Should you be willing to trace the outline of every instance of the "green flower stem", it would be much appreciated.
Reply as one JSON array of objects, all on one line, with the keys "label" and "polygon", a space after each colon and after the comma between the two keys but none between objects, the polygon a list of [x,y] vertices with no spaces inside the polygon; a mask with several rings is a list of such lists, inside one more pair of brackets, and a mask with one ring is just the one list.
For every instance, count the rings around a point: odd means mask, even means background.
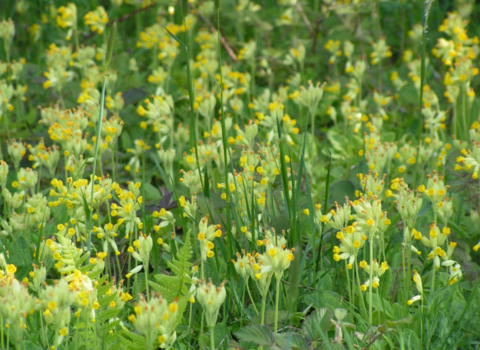
[{"label": "green flower stem", "polygon": [[[274,324],[274,332],[276,333],[278,329],[278,307],[280,291],[280,284],[281,278],[277,278],[276,281],[276,294],[275,305]],[[262,315],[263,317],[263,312]]]},{"label": "green flower stem", "polygon": [[[406,275],[407,271],[407,267],[405,259],[405,257],[406,251],[405,253],[406,246],[404,246],[402,254],[402,263],[403,269],[402,269],[404,289],[404,302],[406,303],[409,298],[409,292],[408,294],[409,289],[408,286],[408,279]],[[404,309],[405,312],[408,313],[408,310]]]},{"label": "green flower stem", "polygon": [[145,276],[146,282],[145,280],[146,286],[147,301],[150,301],[149,285],[148,280],[148,276],[149,262],[147,261],[144,265],[143,267],[145,272]]},{"label": "green flower stem", "polygon": [[373,278],[373,243],[374,245],[373,238],[373,233],[369,243],[370,253],[370,274],[369,293],[369,323],[371,326],[372,322],[372,298],[373,290],[372,292]]},{"label": "green flower stem", "polygon": [[119,259],[117,254],[115,250],[116,266],[117,264],[118,274],[118,279],[119,281],[122,277],[122,270],[121,268]]},{"label": "green flower stem", "polygon": [[409,295],[412,278],[411,273],[411,260],[412,252],[411,248],[412,244],[412,235],[410,231],[411,230],[409,227],[409,236],[407,256],[407,269],[406,274],[407,272],[407,276],[406,287],[407,285],[405,300],[409,300]]},{"label": "green flower stem", "polygon": [[211,350],[215,350],[214,339],[214,327],[210,327],[210,340]]},{"label": "green flower stem", "polygon": [[352,302],[352,294],[351,289],[350,278],[348,269],[347,264],[348,266],[346,259],[345,261],[346,270],[347,280],[347,289],[349,296],[349,301]]},{"label": "green flower stem", "polygon": [[[223,98],[223,84],[222,65],[222,61],[220,41],[220,9],[218,9],[217,14],[217,47],[219,64],[220,88],[221,121],[223,151],[225,169],[224,173],[226,189],[226,214],[227,218],[226,223],[226,228],[229,233],[231,229],[230,226],[230,215],[229,194],[228,171],[228,155],[227,157],[228,149],[227,135],[226,122],[226,118],[224,109]],[[229,243],[226,249],[229,249],[230,245]],[[231,254],[228,254],[229,259]]]},{"label": "green flower stem", "polygon": [[466,92],[467,94],[466,84],[464,84],[461,88],[461,95],[462,101],[461,105],[462,111],[462,116],[463,126],[465,134],[465,139],[468,140],[469,132],[467,121],[466,110]]},{"label": "green flower stem", "polygon": [[[106,77],[105,73],[103,79],[99,116],[97,128],[97,132],[95,144],[94,158],[91,182],[92,182],[91,196],[91,200],[90,207],[91,205],[90,218],[90,223],[92,223],[93,208],[94,190],[94,185],[96,170],[96,166],[98,158],[98,148],[99,148],[101,132],[105,101]],[[89,229],[87,245],[88,255],[91,256],[91,246],[93,226]]]},{"label": "green flower stem", "polygon": [[259,313],[251,294],[248,282],[248,279],[246,282],[246,286],[248,294],[254,308],[257,315],[259,315]]},{"label": "green flower stem", "polygon": [[[261,325],[263,326],[265,322],[265,313],[266,299],[267,298],[262,296],[262,300],[261,317]],[[261,346],[260,345],[259,350],[263,350],[263,346]]]},{"label": "green flower stem", "polygon": [[[203,335],[204,325],[204,311],[202,310],[201,320],[200,335]],[[203,337],[199,337],[199,343],[200,347],[198,348],[202,349],[204,344],[203,341]]]},{"label": "green flower stem", "polygon": [[261,325],[264,325],[265,317],[265,311],[266,301],[266,297],[263,297],[262,299],[261,316]]},{"label": "green flower stem", "polygon": [[358,264],[355,264],[355,271],[358,289],[359,293],[359,297],[361,301],[364,312],[366,313],[366,308],[362,293],[361,288],[360,281],[360,277],[358,269]]},{"label": "green flower stem", "polygon": [[433,262],[433,267],[432,265],[433,270],[432,273],[433,273],[432,277],[431,286],[431,290],[430,295],[432,295],[433,296],[435,288],[435,280],[436,268]]}]

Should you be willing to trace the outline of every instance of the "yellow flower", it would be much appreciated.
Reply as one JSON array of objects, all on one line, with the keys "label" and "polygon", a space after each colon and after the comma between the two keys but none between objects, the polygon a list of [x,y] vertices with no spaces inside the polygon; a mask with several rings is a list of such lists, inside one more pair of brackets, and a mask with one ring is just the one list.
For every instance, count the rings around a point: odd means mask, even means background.
[{"label": "yellow flower", "polygon": [[10,274],[14,274],[17,270],[16,266],[12,264],[8,264],[10,265],[7,265],[7,272]]}]

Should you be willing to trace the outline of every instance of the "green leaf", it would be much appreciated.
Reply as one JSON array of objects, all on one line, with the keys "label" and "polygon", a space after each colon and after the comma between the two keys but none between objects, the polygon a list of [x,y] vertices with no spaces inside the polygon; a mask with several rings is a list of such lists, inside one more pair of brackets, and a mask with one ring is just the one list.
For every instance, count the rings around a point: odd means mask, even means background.
[{"label": "green leaf", "polygon": [[190,234],[187,233],[184,244],[177,254],[177,259],[172,258],[172,261],[167,263],[172,272],[172,276],[161,274],[154,275],[154,278],[157,283],[150,281],[149,282],[153,289],[161,294],[170,302],[181,296],[185,296],[189,293],[188,290],[192,282],[190,271],[192,264],[190,261],[192,254],[192,244]]},{"label": "green leaf", "polygon": [[346,348],[341,344],[333,342],[331,343],[325,343],[314,349],[317,350],[342,350]]},{"label": "green leaf", "polygon": [[150,183],[146,182],[148,183],[145,183],[145,188],[146,200],[155,201],[160,201],[162,197],[160,191],[154,186]]},{"label": "green leaf", "polygon": [[123,345],[128,349],[133,349],[131,350],[140,349],[146,349],[147,347],[145,338],[142,336],[134,333],[126,329],[124,329],[122,333],[122,337],[120,338]]},{"label": "green leaf", "polygon": [[386,323],[387,327],[392,328],[394,328],[400,325],[410,324],[412,321],[411,317],[407,317],[399,320],[391,321],[387,321]]},{"label": "green leaf", "polygon": [[[266,310],[265,315],[265,325],[269,326],[273,326],[274,324],[274,319],[275,313],[273,309],[269,309],[271,310]],[[293,317],[294,315],[285,310],[279,310],[278,313],[278,322],[282,323],[283,322],[289,318]],[[260,315],[256,315],[251,319],[251,323],[254,324],[260,324],[261,320]]]},{"label": "green leaf", "polygon": [[174,40],[175,40],[187,50],[188,50],[187,46],[179,39],[164,26],[164,28]]},{"label": "green leaf", "polygon": [[[342,180],[335,183],[330,187],[330,191],[329,204],[331,207],[336,201],[339,205],[343,205],[345,202],[345,196],[351,199],[355,198],[355,186],[351,181],[347,180]],[[327,208],[324,209],[327,210]]]},{"label": "green leaf", "polygon": [[287,349],[291,350],[298,349],[303,350],[307,350],[308,346],[306,340],[300,335],[293,332],[289,332],[281,334],[274,334],[275,341],[276,345],[282,349]]},{"label": "green leaf", "polygon": [[386,298],[388,297],[392,282],[393,278],[393,276],[391,270],[392,269],[388,269],[381,278],[380,281],[379,292],[381,297]]},{"label": "green leaf", "polygon": [[[124,101],[124,105],[126,106],[129,104],[133,104],[138,102],[148,97],[148,93],[144,90],[140,88],[134,88],[136,87],[128,89],[124,92],[123,92],[122,96]],[[122,140],[124,135],[127,133],[123,132],[122,133]],[[122,141],[122,144],[124,147],[123,143]]]},{"label": "green leaf", "polygon": [[28,123],[29,124],[33,124],[35,122],[37,115],[37,109],[32,108],[26,115],[26,119]]},{"label": "green leaf", "polygon": [[418,335],[412,330],[410,329],[405,329],[404,332],[405,344],[407,349],[420,349],[420,343]]},{"label": "green leaf", "polygon": [[334,310],[334,314],[336,319],[340,321],[344,319],[347,316],[348,312],[347,310],[339,308],[338,308]]},{"label": "green leaf", "polygon": [[220,344],[226,345],[228,342],[229,338],[231,338],[229,330],[225,321],[221,323],[217,323],[215,327],[214,339],[215,343],[215,348],[218,349],[223,349],[226,347],[224,346],[220,347]]},{"label": "green leaf", "polygon": [[117,27],[117,23],[115,20],[113,24],[111,27],[108,40],[106,53],[105,60],[105,72],[110,64],[113,52],[115,38]]},{"label": "green leaf", "polygon": [[320,338],[327,333],[331,326],[332,312],[327,308],[322,308],[316,310],[305,319],[302,326],[304,333],[308,336],[310,340],[314,341]]},{"label": "green leaf", "polygon": [[135,278],[133,291],[133,295],[137,295],[144,292],[143,291],[146,289],[145,276],[142,274],[139,273],[135,275]]},{"label": "green leaf", "polygon": [[290,227],[290,221],[285,211],[283,211],[274,218],[273,219],[273,226],[276,232],[280,234],[283,231],[287,231]]},{"label": "green leaf", "polygon": [[252,342],[258,345],[267,346],[273,344],[274,339],[273,338],[273,333],[267,326],[261,325],[250,325],[239,330],[235,334],[240,340],[248,342]]},{"label": "green leaf", "polygon": [[42,347],[35,344],[28,340],[26,341],[24,341],[23,345],[25,350],[43,350],[43,348]]},{"label": "green leaf", "polygon": [[54,218],[56,223],[65,223],[67,222],[69,218],[68,211],[67,207],[64,205],[59,205],[61,206],[53,207],[51,208],[51,212]]}]

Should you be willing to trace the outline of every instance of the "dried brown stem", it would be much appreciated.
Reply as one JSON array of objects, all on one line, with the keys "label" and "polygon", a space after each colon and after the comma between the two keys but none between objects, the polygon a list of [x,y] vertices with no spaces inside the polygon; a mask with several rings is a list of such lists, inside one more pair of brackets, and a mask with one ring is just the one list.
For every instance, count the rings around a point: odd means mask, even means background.
[{"label": "dried brown stem", "polygon": [[[224,36],[220,34],[220,41],[222,45],[225,49],[231,58],[234,62],[238,61],[238,59],[236,55],[231,48],[228,43]],[[214,25],[197,10],[194,6],[189,3],[190,4],[188,4],[191,9],[195,11],[199,18],[212,30],[217,30]]]}]

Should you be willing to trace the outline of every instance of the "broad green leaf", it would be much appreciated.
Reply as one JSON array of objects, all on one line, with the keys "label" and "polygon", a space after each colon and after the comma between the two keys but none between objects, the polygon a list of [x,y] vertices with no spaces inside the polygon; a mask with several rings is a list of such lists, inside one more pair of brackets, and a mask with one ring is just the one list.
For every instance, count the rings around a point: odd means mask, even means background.
[{"label": "broad green leaf", "polygon": [[[355,186],[351,181],[347,180],[341,180],[331,185],[330,190],[329,205],[332,206],[336,201],[339,205],[343,205],[345,202],[345,197],[348,197],[350,199],[355,199]],[[324,209],[327,210],[327,208]]]},{"label": "broad green leaf", "polygon": [[327,308],[322,308],[316,310],[306,318],[302,326],[303,330],[310,340],[314,341],[322,337],[322,335],[327,333],[331,326],[332,312]]},{"label": "broad green leaf", "polygon": [[267,326],[257,325],[251,325],[241,329],[235,333],[235,336],[239,338],[240,340],[248,342],[252,342],[258,345],[267,346],[273,344],[274,339],[273,338],[273,333]]},{"label": "broad green leaf", "polygon": [[389,268],[380,279],[380,281],[379,292],[381,297],[386,298],[388,297],[392,282],[393,277],[392,274],[391,269]]}]

